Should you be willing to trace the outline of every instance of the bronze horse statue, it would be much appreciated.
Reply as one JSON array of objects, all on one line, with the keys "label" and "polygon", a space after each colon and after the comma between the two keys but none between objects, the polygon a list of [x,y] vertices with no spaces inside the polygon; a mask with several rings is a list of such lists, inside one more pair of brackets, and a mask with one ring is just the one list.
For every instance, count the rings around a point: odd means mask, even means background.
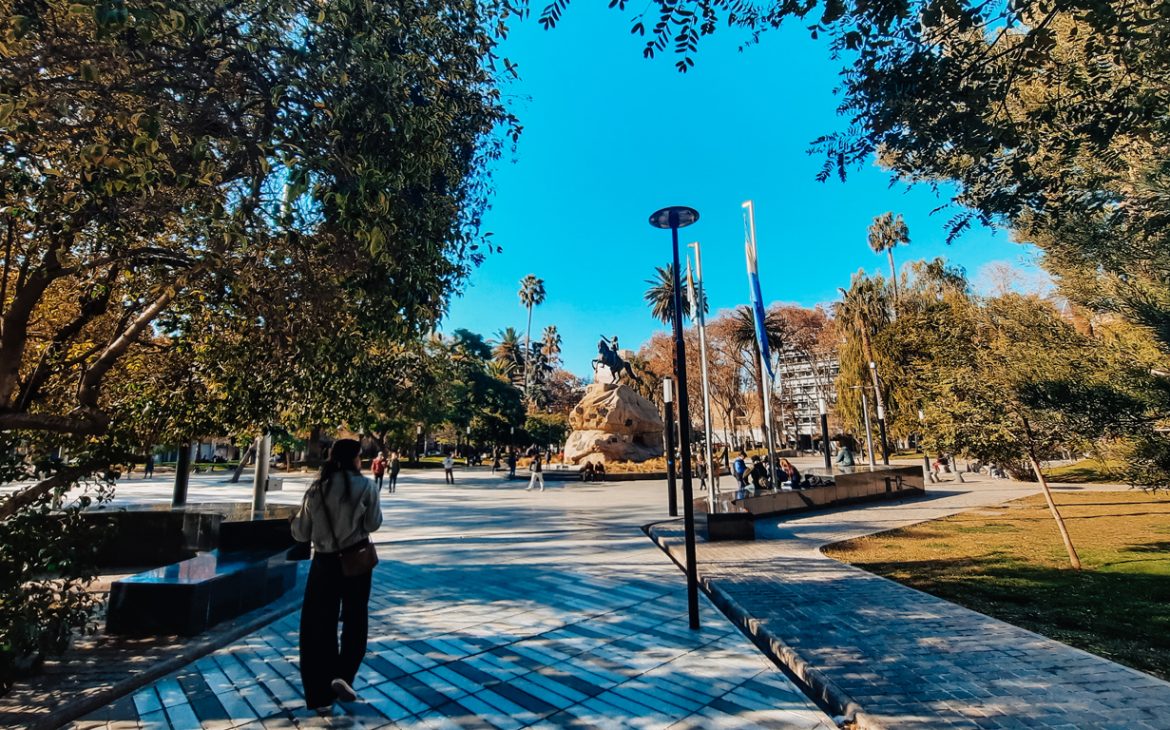
[{"label": "bronze horse statue", "polygon": [[599,365],[605,365],[611,372],[611,383],[618,383],[623,373],[627,374],[641,386],[642,382],[632,368],[630,363],[621,358],[616,348],[611,348],[603,338],[598,345],[598,352],[600,357],[592,361],[594,369]]}]

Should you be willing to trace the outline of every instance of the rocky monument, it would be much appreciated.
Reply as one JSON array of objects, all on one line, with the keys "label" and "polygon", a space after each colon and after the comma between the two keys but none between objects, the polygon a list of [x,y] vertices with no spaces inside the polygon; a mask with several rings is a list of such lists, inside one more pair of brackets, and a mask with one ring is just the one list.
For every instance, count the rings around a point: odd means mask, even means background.
[{"label": "rocky monument", "polygon": [[595,383],[588,387],[583,398],[570,414],[569,423],[571,430],[564,448],[565,460],[574,464],[619,462],[624,461],[640,462],[663,455],[663,422],[655,406],[631,387],[618,381],[621,373],[626,372],[636,380],[637,376],[618,353],[615,338],[612,346],[603,338],[599,346],[600,357],[595,363]]}]

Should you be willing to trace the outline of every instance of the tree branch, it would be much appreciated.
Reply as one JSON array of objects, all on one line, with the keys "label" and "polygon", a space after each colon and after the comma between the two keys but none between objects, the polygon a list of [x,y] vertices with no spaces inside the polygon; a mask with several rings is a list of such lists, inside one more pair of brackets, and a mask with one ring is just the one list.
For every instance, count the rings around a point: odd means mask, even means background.
[{"label": "tree branch", "polygon": [[176,294],[175,288],[169,288],[153,302],[128,326],[124,332],[111,342],[90,368],[83,375],[78,391],[77,399],[81,408],[98,409],[98,396],[102,380],[106,374],[137,338],[140,333],[158,316],[173,299]]},{"label": "tree branch", "polygon": [[0,523],[12,517],[22,508],[32,504],[45,495],[56,489],[70,485],[76,480],[92,473],[102,465],[91,462],[79,466],[66,468],[38,483],[8,496],[0,505]]}]

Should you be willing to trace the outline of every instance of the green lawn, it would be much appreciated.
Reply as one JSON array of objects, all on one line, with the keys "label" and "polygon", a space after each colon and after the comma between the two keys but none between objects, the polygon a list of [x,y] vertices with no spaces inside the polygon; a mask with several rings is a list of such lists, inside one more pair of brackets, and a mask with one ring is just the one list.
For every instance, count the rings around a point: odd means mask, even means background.
[{"label": "green lawn", "polygon": [[1130,491],[1055,495],[1085,569],[1079,572],[1069,569],[1067,556],[1042,495],[831,546],[824,551],[835,558],[1000,619],[1166,679],[1170,679],[1170,531],[1170,495]]},{"label": "green lawn", "polygon": [[1118,483],[1120,479],[1118,474],[1123,464],[1118,461],[1103,461],[1095,459],[1085,459],[1076,463],[1044,470],[1046,478],[1053,482],[1066,483]]}]

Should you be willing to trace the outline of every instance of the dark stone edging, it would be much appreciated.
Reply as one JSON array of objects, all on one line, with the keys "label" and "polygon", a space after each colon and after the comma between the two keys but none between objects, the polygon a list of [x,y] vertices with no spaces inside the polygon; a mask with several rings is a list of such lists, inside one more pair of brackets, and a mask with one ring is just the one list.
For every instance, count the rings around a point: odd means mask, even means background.
[{"label": "dark stone edging", "polygon": [[[854,699],[821,671],[809,663],[753,616],[733,598],[707,578],[699,574],[699,586],[721,612],[762,651],[771,659],[786,670],[804,693],[835,716],[841,716],[857,730],[887,730],[886,726],[864,711]],[[661,524],[669,524],[677,521],[654,523],[642,527],[647,535],[681,569],[685,571],[685,554],[682,545],[671,545],[667,539],[659,535],[655,528]]]},{"label": "dark stone edging", "polygon": [[303,598],[305,571],[299,571],[297,584],[288,594],[272,604],[257,609],[225,625],[211,636],[195,639],[181,646],[170,656],[133,673],[129,677],[107,687],[102,687],[68,702],[64,702],[53,711],[38,718],[26,727],[30,730],[48,730],[61,727],[111,704],[117,700],[150,684],[299,609]]}]

